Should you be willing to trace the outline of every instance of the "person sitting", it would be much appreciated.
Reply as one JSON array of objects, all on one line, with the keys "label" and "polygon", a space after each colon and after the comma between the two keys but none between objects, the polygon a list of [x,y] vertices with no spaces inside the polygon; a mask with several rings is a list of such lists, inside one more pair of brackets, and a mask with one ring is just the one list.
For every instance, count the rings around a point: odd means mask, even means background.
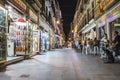
[{"label": "person sitting", "polygon": [[116,56],[120,55],[120,35],[117,34],[119,34],[118,31],[115,31],[114,34],[115,38],[114,38],[112,47],[115,49],[115,56]]}]

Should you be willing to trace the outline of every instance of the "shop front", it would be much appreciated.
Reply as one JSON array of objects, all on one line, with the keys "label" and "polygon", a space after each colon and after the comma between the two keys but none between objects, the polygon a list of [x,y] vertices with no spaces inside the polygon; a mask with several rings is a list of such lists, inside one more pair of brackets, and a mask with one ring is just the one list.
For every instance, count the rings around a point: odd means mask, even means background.
[{"label": "shop front", "polygon": [[50,40],[48,32],[44,30],[42,31],[41,32],[41,51],[48,51],[50,47],[50,41],[49,38]]},{"label": "shop front", "polygon": [[39,41],[40,38],[39,37],[40,31],[38,30],[34,30],[33,33],[33,51],[34,53],[38,53],[39,51],[39,46],[40,42],[39,44],[40,39]]},{"label": "shop front", "polygon": [[39,24],[41,29],[40,34],[40,49],[41,51],[39,52],[42,52],[50,50],[50,40],[51,36],[50,35],[50,26],[49,25],[44,18],[40,16],[39,18],[40,20],[39,19]]},{"label": "shop front", "polygon": [[4,63],[5,62],[6,62],[7,48],[7,43],[6,40],[7,42],[6,38],[7,40],[6,36],[7,22],[7,11],[4,6],[3,7],[0,3],[0,64]]},{"label": "shop front", "polygon": [[113,40],[114,36],[114,31],[118,31],[120,34],[120,4],[117,5],[108,12],[107,17],[107,23],[108,21],[107,26],[109,34],[110,41],[111,40]]},{"label": "shop front", "polygon": [[53,31],[54,30],[50,30],[50,34],[49,32],[50,38],[50,50],[54,49],[55,47],[55,35]]},{"label": "shop front", "polygon": [[[97,26],[97,30],[98,34],[97,35],[98,37],[96,38],[101,39],[105,33],[108,35],[108,39],[110,39],[110,38],[111,34],[110,36],[111,32],[112,31],[110,31],[108,26],[109,26],[107,19],[107,17],[106,17],[109,12],[111,13],[112,7],[117,4],[120,4],[120,2],[117,0],[102,0],[98,2],[98,0],[95,1],[96,6],[94,10],[94,18],[96,21]],[[108,15],[110,21],[113,17],[113,15]],[[111,22],[110,24],[112,24]]]},{"label": "shop front", "polygon": [[28,26],[27,30],[28,34],[28,39],[27,43],[28,47],[28,51],[27,54],[30,55],[37,54],[35,53],[39,52],[39,46],[40,40],[39,39],[40,35],[39,37],[40,33],[40,31],[38,27],[38,23],[37,25],[38,21],[38,16],[30,9],[29,10]]},{"label": "shop front", "polygon": [[102,16],[101,15],[101,19],[100,17],[96,22],[96,29],[97,33],[96,36],[97,34],[97,39],[99,39],[99,40],[103,38],[105,33],[107,33],[106,20],[106,14]]},{"label": "shop front", "polygon": [[90,24],[87,24],[84,28],[82,33],[85,35],[85,40],[88,39],[92,39],[93,41],[96,37],[96,24],[93,18],[89,23]]},{"label": "shop front", "polygon": [[13,56],[17,56],[21,55],[19,56],[23,55],[22,56],[26,55],[26,49],[27,51],[26,44],[27,29],[26,14],[26,5],[20,0],[8,0],[6,6],[8,10],[8,31],[7,29],[8,33],[7,46],[8,56],[13,57]]}]

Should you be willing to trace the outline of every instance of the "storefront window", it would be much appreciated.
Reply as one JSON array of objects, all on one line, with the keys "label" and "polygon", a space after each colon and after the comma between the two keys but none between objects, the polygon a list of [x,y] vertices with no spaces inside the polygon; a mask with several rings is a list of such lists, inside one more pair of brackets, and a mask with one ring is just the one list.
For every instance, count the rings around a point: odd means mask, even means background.
[{"label": "storefront window", "polygon": [[8,45],[11,45],[11,47],[8,47],[8,56],[24,55],[25,55],[26,51],[26,39],[27,27],[26,23],[27,25],[24,14],[22,14],[15,9],[9,6],[8,7],[8,14],[9,12],[8,17],[9,19],[8,32],[9,30],[8,35]]},{"label": "storefront window", "polygon": [[5,27],[6,17],[6,10],[4,8],[0,7],[0,25],[1,27]]},{"label": "storefront window", "polygon": [[6,34],[5,36],[6,30],[6,10],[4,8],[0,7],[0,61],[7,59],[6,58]]}]

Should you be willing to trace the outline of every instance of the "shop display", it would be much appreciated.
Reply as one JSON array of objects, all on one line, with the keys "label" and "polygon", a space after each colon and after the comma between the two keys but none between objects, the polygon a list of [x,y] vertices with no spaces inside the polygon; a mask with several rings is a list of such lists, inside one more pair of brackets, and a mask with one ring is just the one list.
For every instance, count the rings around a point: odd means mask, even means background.
[{"label": "shop display", "polygon": [[6,28],[0,26],[0,60],[4,60],[6,51],[6,39],[5,32]]},{"label": "shop display", "polygon": [[39,52],[39,34],[40,32],[36,30],[37,31],[33,31],[33,52]]},{"label": "shop display", "polygon": [[[15,50],[16,55],[21,55],[25,54],[26,48],[25,50],[25,46],[26,38],[25,40],[26,34],[26,24],[21,22],[13,22],[15,23],[11,23],[9,27],[9,33],[8,38],[8,42],[14,42],[12,43],[16,45],[14,46],[11,46],[11,49],[13,49],[13,51],[15,46]],[[11,54],[8,50],[8,55],[10,53],[10,56]]]},{"label": "shop display", "polygon": [[16,53],[17,55],[21,55],[25,54],[26,50],[26,45],[25,47],[26,43],[25,45],[26,41],[26,25],[22,25],[25,23],[19,23],[21,24],[17,24],[16,29],[16,44],[15,42],[16,46]]},{"label": "shop display", "polygon": [[9,41],[12,41],[16,40],[16,27],[15,23],[11,23],[9,27],[9,31],[8,38]]},{"label": "shop display", "polygon": [[8,56],[12,56],[10,57],[15,56],[15,47],[14,43],[15,45],[16,35],[16,24],[13,22],[11,22],[9,28],[8,32],[9,30],[8,34],[7,47],[8,52],[7,50],[8,54]]},{"label": "shop display", "polygon": [[6,34],[5,36],[6,30],[5,24],[6,20],[6,10],[1,7],[0,8],[0,60],[5,60],[6,54]]},{"label": "shop display", "polygon": [[41,50],[45,51],[43,50],[49,50],[50,43],[49,36],[47,32],[41,32]]}]

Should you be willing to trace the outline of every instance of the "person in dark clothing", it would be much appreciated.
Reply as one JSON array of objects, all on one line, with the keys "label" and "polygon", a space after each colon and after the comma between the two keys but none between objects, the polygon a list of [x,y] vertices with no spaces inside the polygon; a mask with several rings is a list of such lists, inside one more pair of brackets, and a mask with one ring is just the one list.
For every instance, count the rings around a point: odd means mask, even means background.
[{"label": "person in dark clothing", "polygon": [[120,35],[117,34],[120,34],[116,31],[115,30],[114,35],[115,37],[113,43],[114,43],[113,46],[114,50],[115,48],[115,56],[116,56],[120,55]]}]

